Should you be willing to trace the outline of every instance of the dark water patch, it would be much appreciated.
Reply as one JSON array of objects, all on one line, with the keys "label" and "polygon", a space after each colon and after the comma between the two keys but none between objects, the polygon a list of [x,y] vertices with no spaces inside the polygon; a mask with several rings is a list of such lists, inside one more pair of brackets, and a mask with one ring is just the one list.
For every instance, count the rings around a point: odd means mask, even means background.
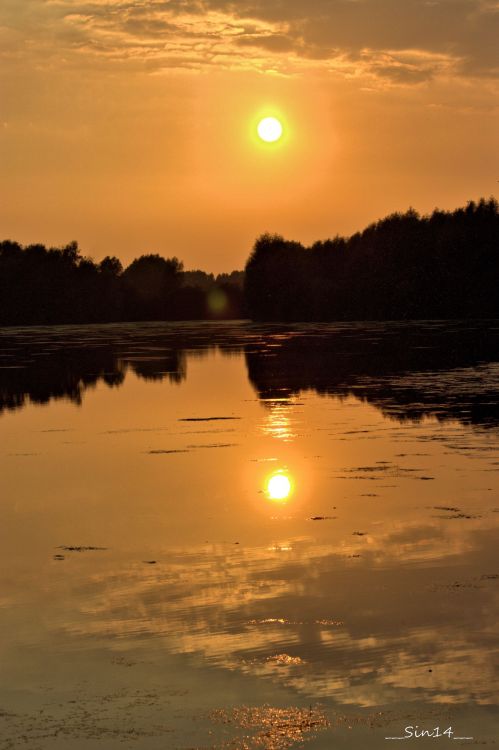
[{"label": "dark water patch", "polygon": [[432,584],[430,588],[433,590],[445,590],[454,591],[467,589],[470,590],[476,590],[482,588],[481,586],[475,583],[471,582],[454,581],[450,583],[438,583]]},{"label": "dark water patch", "polygon": [[242,417],[230,416],[212,416],[208,417],[202,417],[182,418],[177,421],[184,422],[202,422],[219,421],[236,420],[240,420]]},{"label": "dark water patch", "polygon": [[146,454],[151,455],[162,455],[177,454],[188,453],[191,451],[188,449],[154,449],[152,450],[146,451]]},{"label": "dark water patch", "polygon": [[399,453],[394,455],[396,456],[394,457],[426,457],[432,455],[429,453]]},{"label": "dark water patch", "polygon": [[40,453],[30,452],[23,453],[19,452],[20,453],[11,453],[7,454],[7,456],[12,457],[29,457],[38,456],[42,455]]},{"label": "dark water patch", "polygon": [[154,428],[126,428],[110,430],[106,430],[98,434],[118,434],[141,433],[147,433],[151,432],[155,433],[160,432],[169,432],[168,428],[162,427],[158,427]]},{"label": "dark water patch", "polygon": [[39,431],[42,433],[63,433],[70,432],[74,431],[74,429],[66,428],[51,428],[49,429],[44,429]]},{"label": "dark water patch", "polygon": [[186,435],[190,435],[213,434],[225,434],[237,432],[235,428],[214,428],[216,429],[196,430],[182,430],[175,434]]},{"label": "dark water patch", "polygon": [[[38,702],[35,690],[33,703],[38,706],[17,714],[3,713],[6,733],[2,737],[2,750],[8,750],[22,746],[35,750],[58,748],[109,747],[138,745],[144,747],[153,740],[155,747],[165,747],[165,735],[171,735],[175,730],[165,724],[164,716],[165,706],[173,694],[165,691],[161,693],[135,686],[89,692],[84,685],[79,691],[70,692],[72,699],[48,701]],[[53,690],[52,684],[45,686],[47,691]],[[168,747],[173,747],[177,743],[168,743]],[[169,721],[174,720],[170,714]]]},{"label": "dark water patch", "polygon": [[382,481],[388,477],[393,478],[433,479],[433,477],[428,477],[424,476],[418,477],[413,477],[413,475],[422,470],[419,468],[401,467],[395,464],[388,462],[380,462],[379,464],[371,466],[362,466],[350,468],[344,468],[340,469],[342,474],[331,477],[337,479],[367,480],[374,481]]},{"label": "dark water patch", "polygon": [[206,448],[210,449],[215,448],[227,448],[236,447],[239,445],[235,443],[214,443],[210,444],[197,444],[186,446],[190,449],[202,449]]},{"label": "dark water patch", "polygon": [[338,480],[362,480],[377,481],[381,481],[382,477],[377,476],[373,476],[351,475],[352,476],[346,475],[333,475],[331,478]]},{"label": "dark water patch", "polygon": [[111,664],[120,666],[129,667],[127,668],[132,667],[136,665],[137,663],[136,661],[132,661],[122,656],[116,656],[111,659]]},{"label": "dark water patch", "polygon": [[333,520],[338,518],[335,516],[315,516],[311,517],[308,520],[316,521]]},{"label": "dark water patch", "polygon": [[259,463],[274,462],[278,460],[277,458],[264,458],[260,459],[250,459],[249,458],[250,462]]},{"label": "dark water patch", "polygon": [[91,546],[71,546],[61,545],[56,548],[69,552],[76,552],[99,551],[105,551],[109,549],[107,547]]},{"label": "dark water patch", "polygon": [[449,506],[433,506],[433,509],[456,513],[460,513],[460,508]]}]

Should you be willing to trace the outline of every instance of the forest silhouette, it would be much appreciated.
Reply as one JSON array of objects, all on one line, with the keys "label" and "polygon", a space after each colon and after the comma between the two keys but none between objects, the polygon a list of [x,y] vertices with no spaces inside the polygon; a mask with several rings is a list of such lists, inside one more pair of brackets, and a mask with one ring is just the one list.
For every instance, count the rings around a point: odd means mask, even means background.
[{"label": "forest silhouette", "polygon": [[257,240],[246,266],[245,281],[246,306],[251,319],[265,321],[316,321],[490,318],[499,317],[499,209],[497,201],[493,198],[468,203],[466,207],[450,212],[435,210],[430,216],[420,216],[414,209],[390,215],[349,238],[338,237],[306,247],[277,235],[265,234]]},{"label": "forest silhouette", "polygon": [[430,216],[420,216],[414,209],[388,216],[349,238],[337,237],[307,247],[278,235],[264,234],[257,239],[244,271],[215,276],[202,271],[185,271],[177,257],[165,258],[157,254],[141,255],[124,269],[119,259],[108,255],[99,264],[81,254],[76,241],[58,249],[38,244],[23,246],[11,240],[0,242],[0,326],[116,322],[253,318],[257,321],[319,321],[499,318],[499,205],[493,197],[450,212],[435,210]]},{"label": "forest silhouette", "polygon": [[4,241],[0,243],[0,325],[44,325],[68,323],[210,319],[231,319],[243,317],[243,272],[215,276],[201,271],[184,271],[182,264],[176,257],[164,258],[157,254],[142,255],[124,269],[118,257],[107,256],[98,264],[81,254],[77,243],[73,242],[61,248],[50,248],[37,244],[23,247],[16,242]]}]

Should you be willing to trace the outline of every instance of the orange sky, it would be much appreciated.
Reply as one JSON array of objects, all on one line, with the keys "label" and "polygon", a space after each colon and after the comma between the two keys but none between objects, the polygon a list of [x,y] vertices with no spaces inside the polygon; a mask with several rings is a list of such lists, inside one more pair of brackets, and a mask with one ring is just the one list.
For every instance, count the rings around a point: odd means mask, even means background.
[{"label": "orange sky", "polygon": [[[499,4],[494,0],[240,0],[3,0],[0,9],[0,149],[1,169],[0,236],[21,241],[60,244],[77,238],[83,251],[97,259],[116,253],[125,263],[143,251],[180,256],[187,268],[199,267],[217,272],[242,267],[257,234],[272,230],[306,242],[356,230],[383,214],[413,206],[421,211],[455,207],[469,199],[498,193]],[[287,135],[276,148],[259,145],[254,138],[255,118],[273,113],[283,117]]]}]

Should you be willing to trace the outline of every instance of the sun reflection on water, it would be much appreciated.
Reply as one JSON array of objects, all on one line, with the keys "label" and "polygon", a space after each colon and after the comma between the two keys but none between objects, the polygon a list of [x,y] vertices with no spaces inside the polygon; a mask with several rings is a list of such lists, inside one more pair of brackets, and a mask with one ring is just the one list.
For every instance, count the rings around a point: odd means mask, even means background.
[{"label": "sun reflection on water", "polygon": [[293,483],[290,475],[281,470],[274,473],[266,480],[266,496],[271,500],[277,502],[286,503],[291,495],[293,488]]},{"label": "sun reflection on water", "polygon": [[288,409],[292,405],[289,399],[284,399],[274,399],[269,403],[270,411],[266,416],[266,420],[261,429],[264,434],[284,442],[291,442],[297,437],[292,428],[291,416]]}]

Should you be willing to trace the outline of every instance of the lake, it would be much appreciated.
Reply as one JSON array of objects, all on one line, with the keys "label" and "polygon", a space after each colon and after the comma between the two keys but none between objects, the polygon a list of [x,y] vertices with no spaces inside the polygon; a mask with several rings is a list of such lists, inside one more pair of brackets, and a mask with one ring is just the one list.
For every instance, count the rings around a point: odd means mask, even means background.
[{"label": "lake", "polygon": [[[0,442],[1,542],[0,637],[0,749],[73,750],[100,748],[250,750],[385,748],[413,731],[413,743],[494,744],[499,735],[499,321],[262,325],[239,322],[81,326],[0,329]],[[438,728],[441,737],[418,739],[417,732]]]}]

